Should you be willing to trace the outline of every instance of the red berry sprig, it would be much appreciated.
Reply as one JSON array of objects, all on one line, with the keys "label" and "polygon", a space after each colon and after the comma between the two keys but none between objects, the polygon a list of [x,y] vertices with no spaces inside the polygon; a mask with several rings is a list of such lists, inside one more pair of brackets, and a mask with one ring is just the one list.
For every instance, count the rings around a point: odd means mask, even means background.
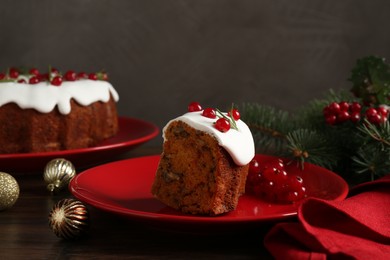
[{"label": "red berry sprig", "polygon": [[19,73],[18,69],[14,68],[10,68],[9,72],[8,74],[10,78],[14,79],[18,78],[19,74]]},{"label": "red berry sprig", "polygon": [[34,68],[32,68],[29,70],[29,74],[32,75],[38,76],[40,74],[38,69]]},{"label": "red berry sprig", "polygon": [[335,125],[344,123],[350,121],[354,123],[358,123],[360,121],[365,118],[371,123],[375,124],[379,124],[385,122],[388,117],[388,110],[384,107],[380,107],[376,108],[370,107],[363,112],[363,107],[360,103],[356,102],[349,103],[345,101],[340,102],[333,102],[331,103],[323,109],[323,113],[326,123],[330,125]]},{"label": "red berry sprig", "polygon": [[238,110],[236,109],[230,109],[232,110],[228,112],[228,116],[233,118],[235,121],[239,120],[241,116]]},{"label": "red berry sprig", "polygon": [[232,108],[226,115],[219,110],[220,109],[208,108],[202,109],[202,106],[197,102],[191,102],[188,106],[188,112],[195,112],[202,111],[203,109],[202,116],[213,119],[218,118],[216,122],[214,123],[214,127],[218,130],[222,132],[226,132],[230,130],[232,128],[238,130],[237,126],[235,121],[238,121],[240,118],[240,114],[237,109]]},{"label": "red berry sprig", "polygon": [[71,70],[67,71],[64,75],[64,79],[67,81],[74,81],[77,79],[77,75],[76,72],[75,72]]},{"label": "red berry sprig", "polygon": [[207,117],[213,119],[215,119],[217,117],[216,112],[213,108],[207,108],[203,110],[202,115],[202,116]]},{"label": "red berry sprig", "polygon": [[36,76],[34,76],[29,79],[29,84],[36,84],[40,82],[38,77]]},{"label": "red berry sprig", "polygon": [[215,128],[221,132],[225,133],[226,132],[230,130],[231,126],[230,122],[227,119],[223,118],[219,118],[215,123]]},{"label": "red berry sprig", "polygon": [[60,86],[62,84],[63,78],[60,76],[56,76],[51,80],[51,84],[55,86]]},{"label": "red berry sprig", "polygon": [[365,115],[368,121],[373,124],[378,125],[387,121],[388,117],[388,111],[386,108],[382,107],[375,108],[371,107],[366,110]]},{"label": "red berry sprig", "polygon": [[276,159],[268,162],[262,165],[255,159],[252,159],[249,165],[249,171],[246,184],[246,191],[249,193],[274,203],[293,203],[299,201],[307,196],[303,180],[300,176],[294,175],[290,175],[285,169],[284,163],[282,159]]},{"label": "red berry sprig", "polygon": [[[48,82],[52,85],[56,86],[60,86],[64,81],[74,81],[82,79],[99,80],[107,81],[108,77],[107,73],[103,71],[95,73],[88,74],[84,72],[77,73],[71,70],[67,71],[63,76],[57,69],[50,67],[48,73],[40,73],[37,68],[32,68],[27,71],[12,67],[5,73],[0,73],[0,82],[12,82],[33,84],[37,84],[40,82]],[[27,77],[27,82],[25,78],[20,78],[21,74]]]},{"label": "red berry sprig", "polygon": [[201,111],[202,109],[201,105],[197,102],[191,102],[188,106],[188,112],[194,112]]}]

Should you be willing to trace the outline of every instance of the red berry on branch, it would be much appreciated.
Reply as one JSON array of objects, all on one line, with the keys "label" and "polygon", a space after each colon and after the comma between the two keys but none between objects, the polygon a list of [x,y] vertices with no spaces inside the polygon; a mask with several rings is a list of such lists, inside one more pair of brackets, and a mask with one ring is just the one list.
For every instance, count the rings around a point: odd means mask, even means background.
[{"label": "red berry on branch", "polygon": [[287,193],[286,200],[289,202],[294,202],[299,200],[300,199],[299,197],[299,193],[295,191],[290,191]]},{"label": "red berry on branch", "polygon": [[253,173],[256,174],[260,173],[261,169],[260,164],[256,159],[252,159],[250,162],[249,167],[249,173]]},{"label": "red berry on branch", "polygon": [[246,191],[252,193],[254,192],[254,188],[256,185],[260,185],[262,180],[261,168],[259,163],[256,159],[252,159],[249,165],[249,169],[247,178],[246,187]]},{"label": "red berry on branch", "polygon": [[266,199],[273,202],[277,199],[275,199],[276,191],[275,193],[276,187],[275,182],[267,180],[264,181],[260,184],[262,185],[257,185],[254,187],[255,193],[258,196],[262,196]]},{"label": "red berry on branch", "polygon": [[382,122],[382,116],[379,114],[373,114],[369,116],[367,116],[367,119],[370,123],[378,125],[379,124]]},{"label": "red berry on branch", "polygon": [[351,113],[352,112],[359,112],[360,114],[362,107],[360,104],[360,103],[357,102],[353,102],[350,106]]},{"label": "red berry on branch", "polygon": [[337,102],[333,102],[329,105],[329,109],[331,113],[336,114],[340,112],[340,106]]},{"label": "red berry on branch", "polygon": [[330,115],[326,117],[325,116],[325,120],[327,124],[331,125],[335,125],[337,121],[337,117],[334,115]]},{"label": "red berry on branch", "polygon": [[24,79],[20,79],[16,82],[19,83],[26,83],[26,80]]},{"label": "red berry on branch", "polygon": [[255,195],[255,196],[263,198],[268,201],[278,203],[293,203],[306,197],[306,189],[304,186],[303,180],[300,176],[292,175],[290,176],[285,169],[284,166],[283,160],[279,159],[269,161],[261,167],[257,165],[259,163],[254,159],[250,163],[249,171],[246,185],[247,191]]},{"label": "red berry on branch", "polygon": [[280,170],[284,170],[284,163],[282,159],[278,158],[279,159],[273,160],[266,164],[272,167],[276,168]]},{"label": "red berry on branch", "polygon": [[206,108],[205,110],[204,108],[202,115],[205,117],[213,119],[216,118],[216,113],[214,109],[212,108]]},{"label": "red berry on branch", "polygon": [[62,84],[63,80],[61,76],[56,76],[52,79],[51,84],[55,86],[60,86]]},{"label": "red berry on branch", "polygon": [[2,80],[6,77],[5,73],[0,73],[0,80]]},{"label": "red berry on branch", "polygon": [[98,78],[96,74],[95,73],[91,73],[88,75],[88,79],[93,80],[97,80]]},{"label": "red berry on branch", "polygon": [[374,116],[378,114],[378,111],[374,108],[371,107],[366,110],[366,115],[368,118]]},{"label": "red berry on branch", "polygon": [[230,116],[233,117],[234,120],[237,121],[240,119],[240,114],[238,110],[236,109],[232,109],[228,114],[229,118]]},{"label": "red berry on branch", "polygon": [[352,112],[352,114],[350,116],[350,120],[351,122],[356,123],[360,121],[361,117],[360,112]]},{"label": "red berry on branch", "polygon": [[291,202],[295,202],[304,198],[305,196],[306,198],[306,188],[302,186],[296,190],[292,190],[288,191],[286,195],[287,201]]},{"label": "red berry on branch", "polygon": [[55,74],[59,74],[59,70],[55,68],[51,68],[50,72],[51,70],[51,73]]},{"label": "red berry on branch", "polygon": [[344,101],[343,101],[339,103],[340,109],[342,111],[348,111],[350,106],[348,102]]},{"label": "red berry on branch", "polygon": [[88,74],[84,72],[80,72],[77,74],[77,78],[80,79],[87,79],[88,78]]},{"label": "red berry on branch", "polygon": [[346,111],[340,111],[337,116],[337,122],[341,123],[345,122],[350,119],[350,114]]},{"label": "red berry on branch", "polygon": [[40,74],[38,69],[34,68],[32,68],[29,70],[29,74],[32,75],[38,76]]},{"label": "red berry on branch", "polygon": [[323,114],[325,118],[331,115],[333,115],[333,114],[330,110],[329,106],[327,106],[323,108]]},{"label": "red berry on branch", "polygon": [[77,75],[74,71],[70,70],[66,72],[64,76],[64,79],[67,81],[75,81],[77,79]]},{"label": "red berry on branch", "polygon": [[106,81],[108,81],[108,74],[104,72],[102,73],[101,74],[101,80]]},{"label": "red berry on branch", "polygon": [[37,75],[38,78],[40,82],[42,81],[46,81],[50,78],[49,77],[47,73],[43,74],[41,74]]},{"label": "red berry on branch", "polygon": [[384,107],[381,106],[377,108],[377,112],[381,115],[385,117],[389,116],[388,115],[388,110]]},{"label": "red berry on branch", "polygon": [[9,77],[15,79],[19,76],[19,72],[18,69],[14,68],[10,68],[9,73]]},{"label": "red berry on branch", "polygon": [[201,105],[197,102],[191,102],[188,106],[188,112],[192,112],[201,111],[202,109]]},{"label": "red berry on branch", "polygon": [[215,128],[220,131],[222,132],[226,132],[230,130],[230,123],[227,119],[223,118],[219,118],[215,123]]},{"label": "red berry on branch", "polygon": [[265,193],[267,192],[265,188],[263,187],[266,186],[266,181],[262,180],[261,180],[252,187],[252,191],[254,195],[258,197],[262,197],[265,198],[267,194]]},{"label": "red berry on branch", "polygon": [[38,77],[36,76],[34,76],[29,79],[29,84],[36,84],[40,82]]},{"label": "red berry on branch", "polygon": [[265,179],[270,181],[274,181],[276,177],[277,173],[275,172],[278,171],[276,168],[269,165],[265,166],[262,170],[262,174]]},{"label": "red berry on branch", "polygon": [[299,176],[291,176],[288,181],[288,185],[291,189],[295,191],[301,189],[303,186],[303,179]]}]

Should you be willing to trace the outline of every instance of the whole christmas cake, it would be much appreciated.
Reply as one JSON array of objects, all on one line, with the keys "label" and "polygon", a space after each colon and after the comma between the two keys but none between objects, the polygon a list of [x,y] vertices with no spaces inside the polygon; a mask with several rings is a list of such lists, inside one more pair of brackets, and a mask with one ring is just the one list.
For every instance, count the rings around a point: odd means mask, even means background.
[{"label": "whole christmas cake", "polygon": [[116,134],[118,130],[118,118],[116,106],[119,97],[113,86],[108,82],[106,73],[76,73],[68,70],[63,76],[56,69],[50,69],[49,73],[41,74],[36,68],[25,71],[11,67],[6,73],[0,73],[0,153],[21,153],[55,151],[90,147],[95,145],[101,141]]},{"label": "whole christmas cake", "polygon": [[188,113],[172,120],[164,127],[163,132],[164,143],[163,150],[152,188],[152,194],[163,203],[184,213],[208,215],[216,215],[235,210],[239,198],[245,191],[245,184],[250,161],[254,156],[254,143],[252,135],[246,124],[240,120],[238,111],[233,109],[228,113],[223,113],[216,109],[208,108],[202,110],[199,104],[190,104]]}]

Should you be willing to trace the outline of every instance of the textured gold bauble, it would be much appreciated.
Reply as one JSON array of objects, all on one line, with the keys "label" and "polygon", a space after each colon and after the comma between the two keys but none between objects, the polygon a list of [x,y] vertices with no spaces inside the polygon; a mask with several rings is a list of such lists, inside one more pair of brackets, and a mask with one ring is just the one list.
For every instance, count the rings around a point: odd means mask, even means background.
[{"label": "textured gold bauble", "polygon": [[56,192],[62,189],[67,186],[72,178],[76,175],[76,171],[74,165],[69,161],[65,159],[61,158],[50,160],[45,167],[43,176],[45,181],[47,184],[47,189],[52,192]]},{"label": "textured gold bauble", "polygon": [[14,177],[9,174],[4,172],[0,172],[0,211],[7,209],[13,206],[17,200],[19,196],[20,189],[18,184]]},{"label": "textured gold bauble", "polygon": [[59,237],[65,239],[73,239],[78,238],[86,234],[89,228],[89,214],[88,210],[85,205],[81,202],[77,200],[73,199],[62,199],[55,204],[49,214],[49,225],[55,234]]}]

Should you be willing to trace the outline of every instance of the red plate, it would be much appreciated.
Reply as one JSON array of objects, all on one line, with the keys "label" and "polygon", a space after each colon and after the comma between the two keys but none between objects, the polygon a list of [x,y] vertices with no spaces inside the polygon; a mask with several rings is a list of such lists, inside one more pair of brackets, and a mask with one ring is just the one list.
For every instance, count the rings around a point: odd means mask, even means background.
[{"label": "red plate", "polygon": [[42,171],[49,160],[56,158],[64,158],[70,160],[77,168],[95,165],[100,162],[107,162],[109,159],[128,151],[136,147],[141,144],[146,142],[157,136],[159,132],[158,128],[153,124],[137,119],[123,117],[119,117],[119,132],[115,136],[108,139],[96,146],[88,148],[51,152],[33,153],[11,154],[0,154],[0,171],[21,172],[27,172]]},{"label": "red plate", "polygon": [[[226,214],[214,217],[189,215],[181,213],[164,205],[153,197],[150,191],[160,156],[156,155],[129,159],[106,164],[89,169],[77,175],[70,183],[70,191],[75,197],[97,208],[111,212],[121,214],[136,219],[164,226],[171,224],[176,228],[180,225],[203,226],[227,224],[232,228],[232,224],[255,223],[288,218],[297,214],[297,204],[283,205],[268,203],[248,195],[243,195],[240,199],[236,210]],[[305,164],[304,171],[299,170],[296,166],[287,166],[286,170],[291,174],[300,174],[305,182],[309,196],[332,200],[343,200],[348,194],[348,185],[342,178],[329,170],[310,164]],[[255,155],[259,162],[264,162],[274,157],[264,155]]]}]

